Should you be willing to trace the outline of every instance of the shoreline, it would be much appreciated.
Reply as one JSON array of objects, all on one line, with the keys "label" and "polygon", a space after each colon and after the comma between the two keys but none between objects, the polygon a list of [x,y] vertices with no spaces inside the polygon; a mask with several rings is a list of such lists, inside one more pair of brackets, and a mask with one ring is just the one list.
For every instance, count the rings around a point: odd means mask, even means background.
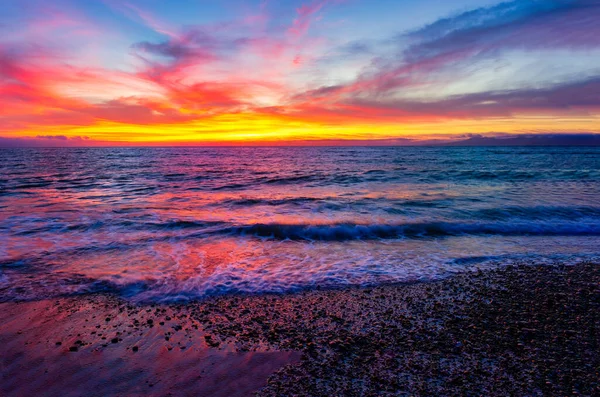
[{"label": "shoreline", "polygon": [[54,389],[78,395],[84,390],[97,390],[99,394],[179,395],[191,392],[198,395],[347,395],[455,395],[476,394],[497,395],[600,394],[600,265],[584,263],[576,265],[519,265],[459,274],[441,280],[368,287],[304,291],[287,295],[222,296],[200,301],[163,304],[134,304],[113,296],[97,295],[32,302],[0,303],[0,347],[0,393],[7,396],[40,393],[51,396]]}]

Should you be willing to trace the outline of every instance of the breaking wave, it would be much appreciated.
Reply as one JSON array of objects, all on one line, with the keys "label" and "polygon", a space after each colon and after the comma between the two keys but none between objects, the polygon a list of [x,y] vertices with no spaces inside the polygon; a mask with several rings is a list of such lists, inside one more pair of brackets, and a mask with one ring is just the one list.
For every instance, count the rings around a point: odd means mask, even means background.
[{"label": "breaking wave", "polygon": [[384,239],[434,237],[469,235],[535,236],[600,236],[600,223],[585,224],[563,223],[534,223],[530,222],[516,223],[464,223],[434,222],[432,223],[393,224],[338,224],[316,225],[290,224],[257,224],[232,227],[221,229],[217,233],[244,236],[252,236],[280,240],[301,240],[340,241],[362,239]]}]

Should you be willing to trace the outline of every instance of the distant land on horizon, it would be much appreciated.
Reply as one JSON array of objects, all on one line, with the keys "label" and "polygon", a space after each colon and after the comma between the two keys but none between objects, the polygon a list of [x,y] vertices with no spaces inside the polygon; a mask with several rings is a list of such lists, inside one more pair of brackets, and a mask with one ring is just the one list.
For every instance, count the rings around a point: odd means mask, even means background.
[{"label": "distant land on horizon", "polygon": [[441,144],[444,146],[600,146],[600,134],[579,134],[573,135],[552,134],[548,135],[524,135],[505,137],[497,137],[473,136],[461,141]]}]

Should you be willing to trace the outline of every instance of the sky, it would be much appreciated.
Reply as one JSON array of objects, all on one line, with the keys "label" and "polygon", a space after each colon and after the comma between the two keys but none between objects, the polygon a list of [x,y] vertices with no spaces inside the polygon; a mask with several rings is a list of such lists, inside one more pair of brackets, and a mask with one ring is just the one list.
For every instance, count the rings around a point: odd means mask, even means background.
[{"label": "sky", "polygon": [[514,1],[474,0],[220,0],[85,0],[22,0],[0,2],[0,143],[83,145],[303,144],[390,143],[462,139],[477,136],[600,134],[600,0],[522,0]]}]

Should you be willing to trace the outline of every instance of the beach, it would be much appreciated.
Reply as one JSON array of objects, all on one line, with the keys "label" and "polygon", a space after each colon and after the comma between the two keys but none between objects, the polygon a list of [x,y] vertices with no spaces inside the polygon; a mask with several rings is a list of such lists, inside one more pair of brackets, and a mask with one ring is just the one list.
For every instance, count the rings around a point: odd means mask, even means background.
[{"label": "beach", "polygon": [[151,1],[135,0],[0,0],[0,179],[0,397],[193,397],[600,396],[600,0],[465,0],[443,1],[293,0]]},{"label": "beach", "polygon": [[320,395],[597,395],[600,391],[600,266],[589,263],[574,265],[512,265],[491,270],[467,272],[440,281],[309,291],[292,294],[264,294],[253,296],[225,296],[178,304],[134,304],[115,296],[100,294],[30,302],[1,303],[0,362],[1,374],[0,391],[3,396],[32,395],[237,395],[241,396]]}]

